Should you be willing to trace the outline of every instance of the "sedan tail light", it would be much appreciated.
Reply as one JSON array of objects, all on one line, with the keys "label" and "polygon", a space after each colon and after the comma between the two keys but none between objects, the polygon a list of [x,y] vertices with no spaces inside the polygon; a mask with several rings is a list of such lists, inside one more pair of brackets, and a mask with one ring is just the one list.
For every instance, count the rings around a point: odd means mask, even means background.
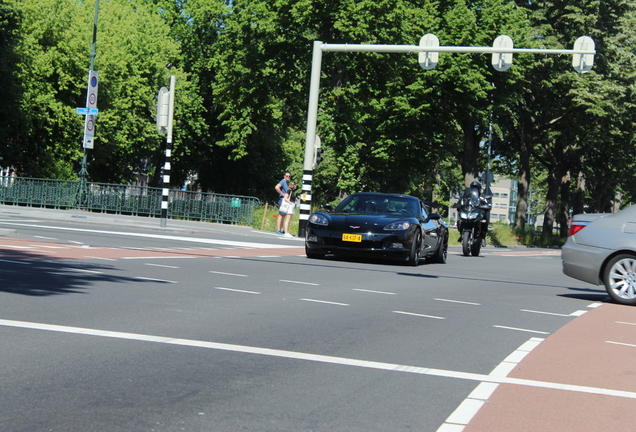
[{"label": "sedan tail light", "polygon": [[573,235],[580,231],[581,230],[589,224],[589,222],[575,221],[570,224],[570,225],[568,233],[568,237]]}]

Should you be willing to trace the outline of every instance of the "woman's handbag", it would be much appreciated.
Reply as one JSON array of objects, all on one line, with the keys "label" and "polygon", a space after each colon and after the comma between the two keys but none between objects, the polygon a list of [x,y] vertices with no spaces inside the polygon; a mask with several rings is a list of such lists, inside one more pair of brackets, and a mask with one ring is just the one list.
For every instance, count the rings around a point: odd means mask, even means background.
[{"label": "woman's handbag", "polygon": [[283,201],[280,206],[279,209],[279,213],[282,214],[287,214],[289,210],[290,204],[289,202],[285,201],[285,199],[283,199]]}]

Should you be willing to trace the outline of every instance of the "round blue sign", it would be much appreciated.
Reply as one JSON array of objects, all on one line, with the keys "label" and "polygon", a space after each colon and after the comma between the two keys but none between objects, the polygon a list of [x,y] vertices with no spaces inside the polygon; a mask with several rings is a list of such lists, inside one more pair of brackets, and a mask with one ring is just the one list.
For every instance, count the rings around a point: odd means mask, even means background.
[{"label": "round blue sign", "polygon": [[91,85],[92,87],[96,87],[97,85],[98,80],[96,76],[92,76],[91,79]]}]

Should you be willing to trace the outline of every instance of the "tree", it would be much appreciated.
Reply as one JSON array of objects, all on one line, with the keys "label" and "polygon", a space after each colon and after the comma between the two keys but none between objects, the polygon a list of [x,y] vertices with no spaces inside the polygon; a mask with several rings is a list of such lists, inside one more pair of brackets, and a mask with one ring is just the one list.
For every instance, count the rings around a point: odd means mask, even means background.
[{"label": "tree", "polygon": [[0,74],[3,78],[3,83],[0,87],[0,98],[3,102],[0,106],[0,166],[5,167],[12,165],[19,157],[15,150],[15,143],[21,139],[21,132],[22,114],[19,108],[19,101],[22,96],[22,90],[16,78],[17,73],[16,68],[19,56],[17,48],[19,41],[19,31],[21,17],[18,11],[13,5],[2,2],[0,6]]},{"label": "tree", "polygon": [[[85,105],[86,89],[94,12],[93,4],[67,2],[62,0],[18,0],[15,7],[24,17],[21,24],[16,79],[24,90],[20,102],[20,110],[24,115],[24,138],[13,142],[12,160],[8,161],[17,167],[23,176],[62,178],[75,178],[81,153],[81,141],[83,133],[83,118],[75,114],[75,108]],[[92,180],[117,183],[131,179],[143,160],[156,157],[163,143],[154,126],[155,96],[159,87],[165,83],[168,72],[164,67],[170,60],[178,56],[178,46],[169,36],[169,28],[158,18],[158,13],[142,0],[133,1],[114,0],[100,4],[96,67],[100,74],[95,150],[88,151],[92,160],[88,171]]]}]

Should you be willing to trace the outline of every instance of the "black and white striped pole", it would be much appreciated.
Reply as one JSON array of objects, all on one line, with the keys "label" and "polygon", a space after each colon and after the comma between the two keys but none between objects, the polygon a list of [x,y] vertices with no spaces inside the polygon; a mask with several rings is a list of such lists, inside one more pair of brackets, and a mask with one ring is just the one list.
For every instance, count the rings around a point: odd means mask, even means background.
[{"label": "black and white striped pole", "polygon": [[163,181],[161,211],[161,218],[160,227],[166,227],[167,222],[170,184],[171,157],[172,145],[172,134],[175,88],[175,75],[170,76],[170,88],[169,90],[164,87],[161,88],[158,95],[157,112],[157,127],[160,134],[167,134],[166,143],[165,160],[163,170]]}]

